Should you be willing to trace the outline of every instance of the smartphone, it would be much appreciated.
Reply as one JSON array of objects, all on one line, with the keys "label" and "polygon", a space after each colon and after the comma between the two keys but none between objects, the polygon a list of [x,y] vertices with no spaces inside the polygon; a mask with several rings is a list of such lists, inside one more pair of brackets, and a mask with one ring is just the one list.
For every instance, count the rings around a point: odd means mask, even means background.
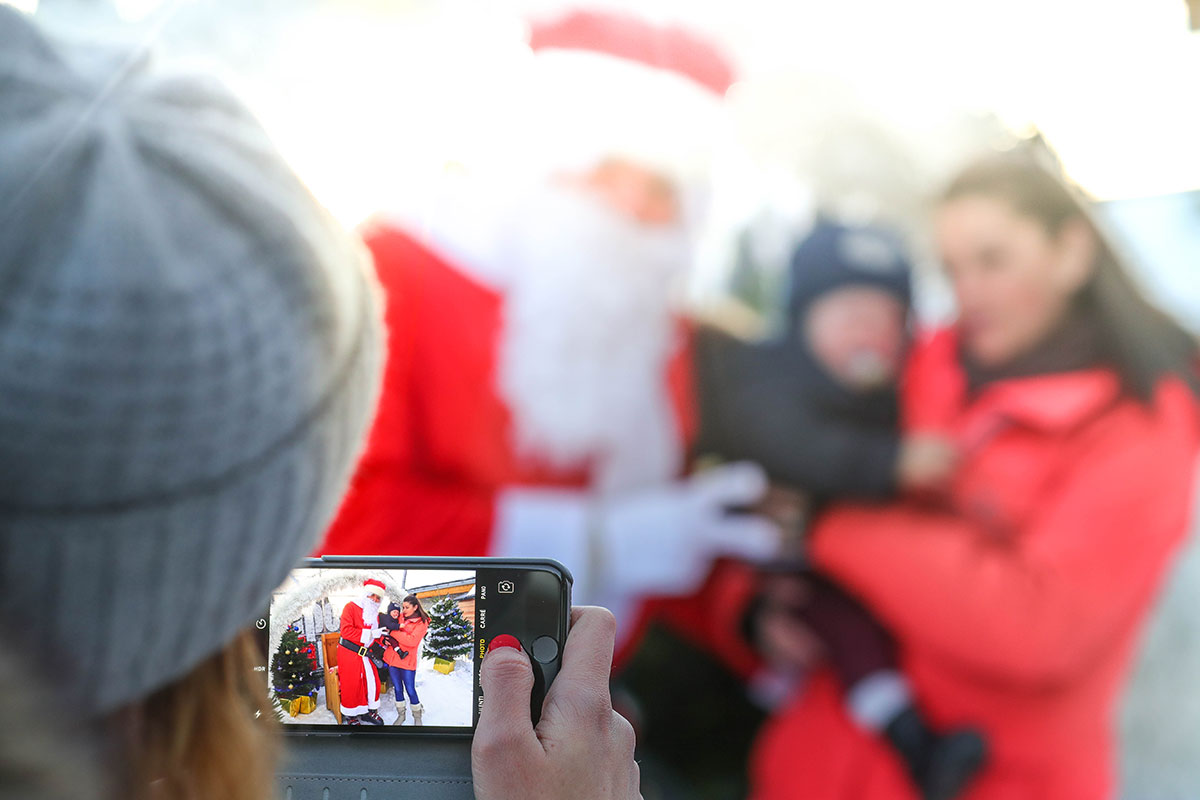
[{"label": "smartphone", "polygon": [[432,735],[471,736],[485,700],[480,687],[479,666],[494,637],[503,634],[515,636],[532,662],[535,678],[530,714],[536,725],[548,686],[559,671],[568,629],[572,578],[568,570],[556,561],[527,559],[328,556],[302,561],[273,594],[268,610],[255,623],[267,662],[255,668],[265,674],[270,707],[279,715],[287,733],[392,736]]}]

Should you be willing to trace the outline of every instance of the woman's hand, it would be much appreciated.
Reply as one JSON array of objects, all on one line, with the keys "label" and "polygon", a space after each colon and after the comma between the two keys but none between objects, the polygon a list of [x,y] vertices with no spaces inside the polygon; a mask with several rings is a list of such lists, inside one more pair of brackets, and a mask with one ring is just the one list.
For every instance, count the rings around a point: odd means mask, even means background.
[{"label": "woman's hand", "polygon": [[612,613],[600,608],[583,607],[572,609],[572,627],[564,649],[562,669],[549,688],[540,722],[535,730],[530,720],[530,699],[534,678],[528,657],[522,652],[505,646],[487,653],[480,670],[484,701],[471,751],[476,800],[509,800],[523,796],[543,800],[630,800],[640,797],[640,774],[633,757],[635,738],[631,724],[612,710],[609,684],[616,623]]},{"label": "woman's hand", "polygon": [[939,491],[947,488],[958,465],[961,454],[957,444],[947,436],[935,434],[921,434],[904,438],[901,445],[896,470],[897,484],[902,490],[917,491]]}]

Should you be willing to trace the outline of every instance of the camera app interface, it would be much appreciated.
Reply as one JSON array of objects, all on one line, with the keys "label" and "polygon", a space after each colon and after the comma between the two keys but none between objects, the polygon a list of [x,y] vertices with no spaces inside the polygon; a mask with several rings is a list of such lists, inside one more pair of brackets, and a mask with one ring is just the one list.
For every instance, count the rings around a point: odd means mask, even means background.
[{"label": "camera app interface", "polygon": [[475,688],[474,634],[477,597],[475,571],[380,569],[304,568],[295,570],[273,595],[269,618],[268,686],[286,724],[322,725],[468,727],[472,726]]},{"label": "camera app interface", "polygon": [[307,726],[351,726],[378,732],[421,726],[431,729],[468,730],[474,726],[482,700],[477,676],[479,664],[493,636],[503,633],[517,635],[530,630],[554,631],[554,599],[547,586],[548,573],[529,580],[527,571],[495,570],[314,567],[295,569],[273,595],[266,623],[267,683],[272,705],[285,724]]}]

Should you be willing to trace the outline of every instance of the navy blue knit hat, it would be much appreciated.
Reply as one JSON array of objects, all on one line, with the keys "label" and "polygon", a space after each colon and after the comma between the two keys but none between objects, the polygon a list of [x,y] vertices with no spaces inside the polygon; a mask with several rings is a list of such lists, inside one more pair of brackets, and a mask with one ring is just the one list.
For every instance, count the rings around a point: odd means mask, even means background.
[{"label": "navy blue knit hat", "polygon": [[794,323],[801,319],[812,302],[832,290],[851,285],[865,285],[879,288],[893,295],[907,307],[911,300],[911,265],[900,238],[889,230],[873,226],[850,226],[823,219],[818,221],[810,233],[798,246],[793,255],[790,270],[791,282],[788,305],[789,318]]}]

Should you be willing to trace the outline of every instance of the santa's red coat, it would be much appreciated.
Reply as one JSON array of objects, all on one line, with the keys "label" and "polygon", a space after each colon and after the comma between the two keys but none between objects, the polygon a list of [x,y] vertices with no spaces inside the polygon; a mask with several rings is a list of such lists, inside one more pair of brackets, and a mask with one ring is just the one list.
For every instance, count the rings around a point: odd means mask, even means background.
[{"label": "santa's red coat", "polygon": [[[374,664],[365,657],[339,644],[337,651],[338,683],[340,695],[340,709],[343,716],[357,716],[379,708],[379,679]],[[344,639],[366,646],[373,641],[371,630],[364,622],[362,605],[350,601],[343,609],[340,620],[340,636]]]},{"label": "santa's red coat", "polygon": [[[378,225],[365,233],[386,298],[388,354],[381,398],[369,441],[342,507],[321,550],[325,553],[478,556],[490,554],[497,493],[507,487],[586,487],[589,476],[583,472],[565,472],[517,458],[513,445],[510,414],[496,391],[497,349],[501,328],[502,294],[479,282],[400,229]],[[681,442],[692,439],[694,410],[686,337],[682,341],[664,376],[674,403]]]},{"label": "santa's red coat", "polygon": [[[949,433],[966,449],[947,511],[900,502],[880,507],[835,506],[821,518],[812,541],[812,557],[828,573],[861,596],[896,635],[921,708],[938,729],[969,725],[983,730],[991,749],[990,762],[962,800],[1037,798],[1100,800],[1115,791],[1112,727],[1140,627],[1165,576],[1172,554],[1186,535],[1200,434],[1196,400],[1178,379],[1162,381],[1149,407],[1123,394],[1115,373],[1100,369],[997,382],[974,396],[968,394],[953,335],[941,334],[918,348],[912,360],[905,395],[907,429]],[[849,720],[837,683],[823,673],[763,732],[754,766],[757,800],[908,800],[917,798],[901,764],[880,737],[865,733]]]}]

